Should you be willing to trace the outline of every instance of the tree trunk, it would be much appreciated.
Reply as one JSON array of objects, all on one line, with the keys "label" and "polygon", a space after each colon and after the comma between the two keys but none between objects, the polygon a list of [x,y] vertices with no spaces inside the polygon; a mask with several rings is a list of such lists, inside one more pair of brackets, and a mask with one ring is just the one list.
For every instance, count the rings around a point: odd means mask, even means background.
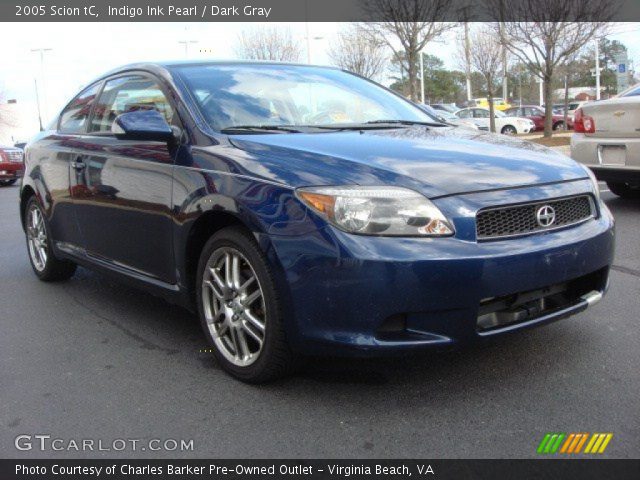
[{"label": "tree trunk", "polygon": [[490,132],[494,133],[496,132],[495,119],[495,111],[492,91],[488,91],[488,95],[487,98],[489,106],[490,124]]},{"label": "tree trunk", "polygon": [[566,131],[569,129],[568,124],[568,91],[569,77],[568,73],[565,77],[564,101],[563,116],[564,130]]},{"label": "tree trunk", "polygon": [[543,82],[544,82],[543,89],[543,98],[545,105],[545,114],[544,133],[544,137],[548,138],[552,137],[553,127],[552,108],[553,106],[551,74],[545,74]]},{"label": "tree trunk", "polygon": [[406,55],[407,53],[408,68],[409,94],[411,101],[418,101],[416,85],[417,85],[417,78],[416,57],[416,53],[412,50],[407,50]]}]

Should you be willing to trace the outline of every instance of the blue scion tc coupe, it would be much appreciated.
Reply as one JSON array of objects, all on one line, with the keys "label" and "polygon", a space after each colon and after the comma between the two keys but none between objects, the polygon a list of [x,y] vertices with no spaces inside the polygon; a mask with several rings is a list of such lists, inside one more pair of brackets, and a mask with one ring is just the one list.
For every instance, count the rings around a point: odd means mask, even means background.
[{"label": "blue scion tc coupe", "polygon": [[233,375],[247,382],[263,382],[287,373],[302,354],[375,355],[457,345],[544,323],[579,312],[600,299],[605,291],[614,248],[614,222],[588,169],[541,145],[444,124],[401,97],[366,79],[337,69],[267,63],[204,63],[132,64],[102,76],[73,97],[51,126],[28,143],[20,206],[30,261],[36,276],[45,281],[68,279],[79,264],[110,274],[197,311],[206,336],[220,364]]}]

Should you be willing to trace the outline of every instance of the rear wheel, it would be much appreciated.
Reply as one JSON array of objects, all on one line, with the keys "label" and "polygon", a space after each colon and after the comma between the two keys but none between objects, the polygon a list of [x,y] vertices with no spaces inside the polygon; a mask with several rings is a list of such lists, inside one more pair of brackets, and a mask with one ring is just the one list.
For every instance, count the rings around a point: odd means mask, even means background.
[{"label": "rear wheel", "polygon": [[8,186],[12,185],[16,183],[17,179],[10,179],[8,180],[0,180],[0,186]]},{"label": "rear wheel", "polygon": [[272,273],[264,255],[250,235],[238,227],[229,227],[219,231],[207,242],[201,254],[198,269],[197,296],[200,320],[206,336],[213,347],[214,355],[225,370],[240,380],[251,383],[264,383],[285,375],[290,372],[294,364],[294,359],[286,341],[280,303]]},{"label": "rear wheel", "polygon": [[564,123],[563,121],[559,121],[554,124],[553,125],[553,130],[562,130],[564,127]]},{"label": "rear wheel", "polygon": [[517,131],[515,127],[511,125],[507,125],[502,128],[501,133],[507,135],[513,135],[517,134]]},{"label": "rear wheel", "polygon": [[607,185],[612,192],[617,195],[623,198],[634,199],[640,198],[640,185],[635,185],[623,182],[607,182]]},{"label": "rear wheel", "polygon": [[53,252],[49,227],[43,211],[34,195],[28,201],[25,212],[24,225],[30,262],[35,273],[41,281],[52,281],[65,280],[69,278],[74,274],[76,267],[74,263],[56,258]]}]

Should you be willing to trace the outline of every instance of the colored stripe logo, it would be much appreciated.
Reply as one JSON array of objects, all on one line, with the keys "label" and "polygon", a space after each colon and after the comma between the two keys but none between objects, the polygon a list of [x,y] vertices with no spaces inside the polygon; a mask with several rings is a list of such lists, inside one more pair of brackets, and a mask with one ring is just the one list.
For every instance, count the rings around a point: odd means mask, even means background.
[{"label": "colored stripe logo", "polygon": [[604,453],[614,435],[611,433],[547,433],[543,438],[537,449],[537,454],[554,454],[558,453],[565,454],[577,454],[581,453],[590,454],[600,454]]}]

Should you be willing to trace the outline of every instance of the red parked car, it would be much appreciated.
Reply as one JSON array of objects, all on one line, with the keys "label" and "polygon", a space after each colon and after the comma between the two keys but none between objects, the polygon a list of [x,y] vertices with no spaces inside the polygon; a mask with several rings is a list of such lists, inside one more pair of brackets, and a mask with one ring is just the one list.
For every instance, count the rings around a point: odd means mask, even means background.
[{"label": "red parked car", "polygon": [[22,150],[14,147],[0,146],[0,186],[6,186],[14,184],[18,179],[22,177],[24,170],[24,164],[23,160],[24,154]]},{"label": "red parked car", "polygon": [[[544,130],[545,111],[542,107],[535,105],[523,105],[523,106],[507,109],[504,113],[509,115],[528,118],[534,122],[536,131]],[[553,130],[559,130],[563,129],[564,123],[564,115],[554,114],[552,115],[553,121]],[[573,129],[573,121],[569,116],[567,124],[569,129]]]}]

